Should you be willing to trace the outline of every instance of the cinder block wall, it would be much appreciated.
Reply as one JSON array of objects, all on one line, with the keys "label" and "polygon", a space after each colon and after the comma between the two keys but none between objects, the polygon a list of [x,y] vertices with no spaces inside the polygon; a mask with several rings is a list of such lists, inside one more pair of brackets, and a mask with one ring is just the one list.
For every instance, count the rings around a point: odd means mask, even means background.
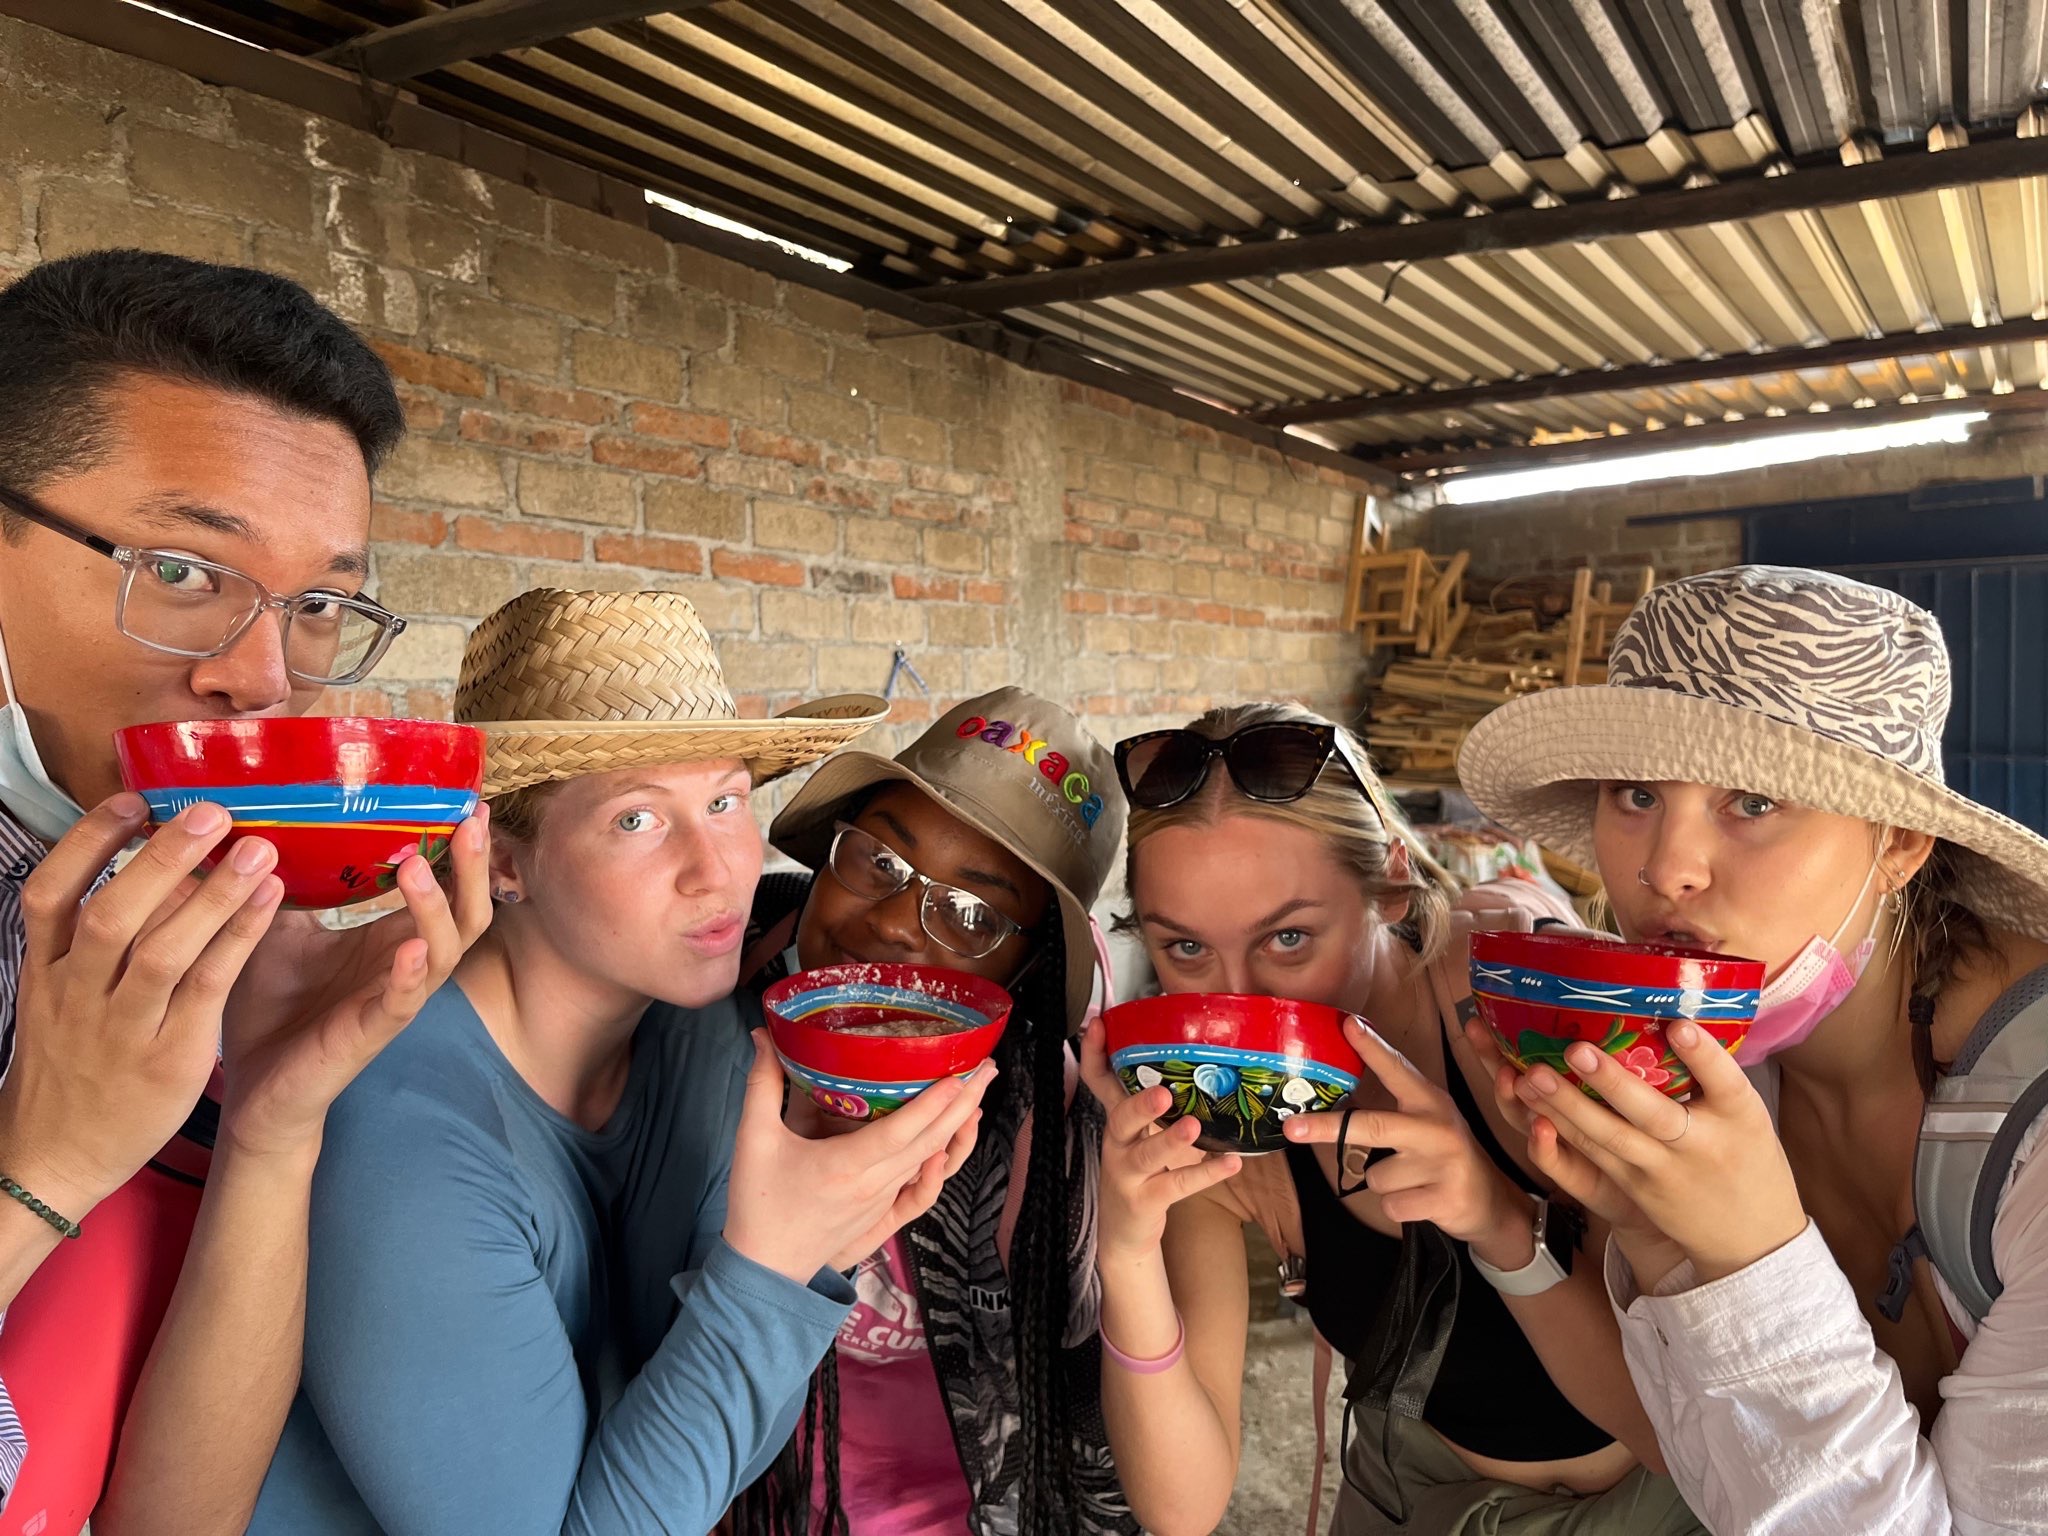
[{"label": "cinder block wall", "polygon": [[1280,694],[1342,710],[1358,684],[1358,649],[1336,629],[1346,540],[1363,483],[1109,394],[1067,385],[808,288],[671,243],[655,233],[288,108],[0,17],[0,282],[42,259],[118,242],[264,266],[299,279],[372,337],[401,383],[413,433],[377,485],[373,590],[416,621],[367,689],[331,699],[334,709],[443,715],[468,624],[529,585],[673,588],[702,610],[746,709],[778,708],[815,692],[880,689],[901,646],[935,695],[900,699],[896,739],[962,694],[1015,680],[1072,704],[1108,738],[1239,696]]}]

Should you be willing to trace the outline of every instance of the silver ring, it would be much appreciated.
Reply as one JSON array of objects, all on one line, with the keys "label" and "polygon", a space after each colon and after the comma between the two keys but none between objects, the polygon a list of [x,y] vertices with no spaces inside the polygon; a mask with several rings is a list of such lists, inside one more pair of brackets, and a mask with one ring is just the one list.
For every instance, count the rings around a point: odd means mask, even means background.
[{"label": "silver ring", "polygon": [[1639,884],[1648,888],[1651,883],[1647,876],[1646,867],[1640,867],[1636,878]]},{"label": "silver ring", "polygon": [[1682,1104],[1678,1106],[1684,1111],[1685,1118],[1680,1131],[1676,1136],[1669,1138],[1655,1138],[1666,1145],[1675,1145],[1684,1138],[1690,1128],[1691,1116],[1689,1104]]}]

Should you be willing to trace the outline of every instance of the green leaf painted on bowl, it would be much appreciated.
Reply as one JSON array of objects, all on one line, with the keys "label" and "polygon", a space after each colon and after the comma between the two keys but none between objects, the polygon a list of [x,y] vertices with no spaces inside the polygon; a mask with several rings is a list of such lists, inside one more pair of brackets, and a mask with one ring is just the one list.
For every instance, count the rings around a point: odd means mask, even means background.
[{"label": "green leaf painted on bowl", "polygon": [[425,833],[421,835],[414,849],[396,859],[377,865],[373,888],[381,893],[390,891],[396,887],[399,870],[406,859],[415,851],[431,865],[439,864],[445,859],[451,842],[450,836],[446,834]]},{"label": "green leaf painted on bowl", "polygon": [[[1345,1096],[1338,1085],[1307,1079],[1296,1079],[1284,1072],[1257,1066],[1234,1067],[1234,1085],[1219,1097],[1203,1090],[1202,1082],[1220,1082],[1220,1076],[1212,1071],[1197,1075],[1198,1063],[1171,1060],[1148,1063],[1172,1095],[1170,1118],[1193,1117],[1219,1137],[1248,1147],[1278,1145],[1278,1128],[1291,1114],[1331,1108]],[[1119,1072],[1127,1091],[1138,1092],[1142,1087],[1134,1067]],[[1294,1088],[1292,1097],[1283,1096],[1282,1089],[1298,1081],[1307,1088]]]}]

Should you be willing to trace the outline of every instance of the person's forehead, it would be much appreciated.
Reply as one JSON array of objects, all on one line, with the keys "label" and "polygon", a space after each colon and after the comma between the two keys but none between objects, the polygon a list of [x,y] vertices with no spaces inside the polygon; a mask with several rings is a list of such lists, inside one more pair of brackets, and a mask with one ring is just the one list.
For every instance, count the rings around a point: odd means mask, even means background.
[{"label": "person's forehead", "polygon": [[109,501],[108,514],[125,520],[127,535],[201,533],[275,555],[281,563],[341,568],[361,561],[368,536],[370,487],[358,442],[340,423],[293,414],[257,397],[173,379],[136,375],[114,382],[101,398],[108,415],[108,456],[81,478]]},{"label": "person's forehead", "polygon": [[[1175,909],[1177,915],[1269,910],[1277,900],[1298,895],[1326,896],[1343,885],[1345,873],[1325,844],[1305,828],[1266,817],[1228,816],[1215,821],[1189,822],[1160,829],[1139,845],[1133,869],[1139,886]],[[1212,875],[1221,870],[1226,876],[1189,884],[1185,876],[1198,869]]]}]

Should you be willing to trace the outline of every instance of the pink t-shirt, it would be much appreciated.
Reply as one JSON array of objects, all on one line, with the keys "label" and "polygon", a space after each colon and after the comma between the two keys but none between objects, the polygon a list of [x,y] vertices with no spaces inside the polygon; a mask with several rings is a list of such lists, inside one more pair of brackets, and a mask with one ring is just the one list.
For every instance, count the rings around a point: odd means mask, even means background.
[{"label": "pink t-shirt", "polygon": [[[841,1502],[853,1536],[954,1536],[965,1529],[971,1501],[898,1236],[860,1265],[855,1282],[857,1301],[839,1333],[836,1347],[839,1378]],[[814,1505],[822,1509],[822,1474],[813,1473]]]}]

